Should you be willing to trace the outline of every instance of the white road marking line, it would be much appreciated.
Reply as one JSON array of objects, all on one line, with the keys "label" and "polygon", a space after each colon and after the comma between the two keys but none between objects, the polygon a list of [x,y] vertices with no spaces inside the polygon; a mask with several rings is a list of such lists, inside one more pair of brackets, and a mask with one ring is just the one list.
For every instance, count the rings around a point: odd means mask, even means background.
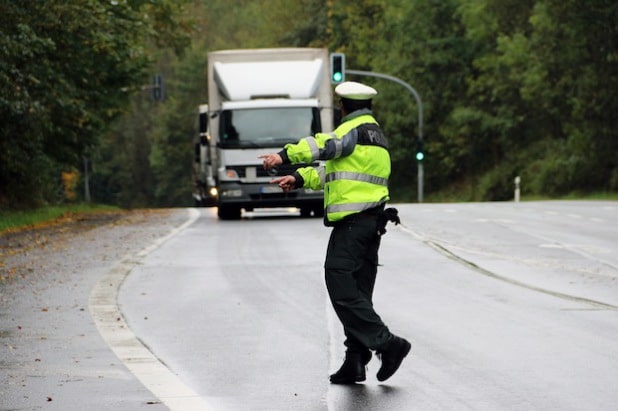
[{"label": "white road marking line", "polygon": [[125,256],[120,262],[100,279],[91,292],[89,299],[89,310],[101,335],[111,349],[123,363],[141,382],[154,395],[172,411],[213,411],[214,409],[207,401],[187,386],[146,347],[140,341],[127,324],[117,304],[117,297],[120,286],[136,265],[151,252],[195,222],[200,214],[196,209],[189,209],[189,218],[184,224],[174,229],[166,235],[156,240],[149,246],[134,255]]}]

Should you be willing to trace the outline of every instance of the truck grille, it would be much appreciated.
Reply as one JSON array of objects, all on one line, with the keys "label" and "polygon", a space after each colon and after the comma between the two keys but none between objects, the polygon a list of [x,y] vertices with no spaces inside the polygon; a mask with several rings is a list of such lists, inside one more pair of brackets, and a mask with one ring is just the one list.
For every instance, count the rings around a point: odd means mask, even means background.
[{"label": "truck grille", "polygon": [[[228,166],[227,169],[234,170],[240,178],[246,177],[246,167],[256,167],[256,177],[269,177],[282,176],[291,174],[300,168],[308,166],[309,164],[300,163],[302,164],[287,164],[279,165],[276,169],[276,173],[271,170],[270,169],[270,173],[263,169],[262,165],[254,166]],[[319,165],[318,163],[315,163],[309,165],[311,166],[315,167]]]}]

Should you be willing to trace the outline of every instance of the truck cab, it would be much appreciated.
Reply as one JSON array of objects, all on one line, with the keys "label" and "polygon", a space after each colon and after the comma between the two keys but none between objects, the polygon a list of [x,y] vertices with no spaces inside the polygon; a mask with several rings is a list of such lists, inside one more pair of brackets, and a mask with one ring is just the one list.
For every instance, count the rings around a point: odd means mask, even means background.
[{"label": "truck cab", "polygon": [[251,211],[255,208],[266,207],[299,207],[303,216],[316,215],[323,215],[323,192],[309,189],[300,189],[285,193],[277,186],[269,183],[272,178],[293,173],[297,168],[307,166],[320,166],[317,162],[313,164],[282,165],[275,169],[266,171],[258,157],[263,154],[279,151],[285,144],[298,142],[301,138],[312,135],[321,130],[321,124],[317,100],[262,99],[257,101],[223,103],[218,122],[220,140],[216,146],[221,160],[216,171],[216,178],[219,187],[218,216],[223,219],[235,219],[240,217],[240,209]]}]

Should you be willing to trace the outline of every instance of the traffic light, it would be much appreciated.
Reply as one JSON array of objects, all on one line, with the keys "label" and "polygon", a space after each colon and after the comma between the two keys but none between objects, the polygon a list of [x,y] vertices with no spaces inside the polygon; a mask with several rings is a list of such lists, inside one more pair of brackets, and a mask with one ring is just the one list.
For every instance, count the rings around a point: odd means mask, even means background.
[{"label": "traffic light", "polygon": [[424,158],[423,141],[417,141],[416,155],[415,156],[417,161],[421,162]]},{"label": "traffic light", "polygon": [[164,84],[163,75],[157,73],[152,79],[151,92],[153,101],[160,101],[164,100],[165,96],[165,89]]},{"label": "traffic light", "polygon": [[334,84],[339,84],[345,80],[345,54],[341,53],[331,53],[331,82]]}]

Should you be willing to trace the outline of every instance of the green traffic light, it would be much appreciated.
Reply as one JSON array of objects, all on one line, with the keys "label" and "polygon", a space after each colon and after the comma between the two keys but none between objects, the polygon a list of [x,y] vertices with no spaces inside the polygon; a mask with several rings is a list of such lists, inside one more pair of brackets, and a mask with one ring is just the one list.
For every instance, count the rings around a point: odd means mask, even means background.
[{"label": "green traffic light", "polygon": [[341,72],[337,72],[333,73],[333,81],[338,82],[340,82],[341,81],[343,77]]},{"label": "green traffic light", "polygon": [[424,153],[422,152],[417,152],[416,154],[416,158],[418,161],[422,161],[424,158]]}]

